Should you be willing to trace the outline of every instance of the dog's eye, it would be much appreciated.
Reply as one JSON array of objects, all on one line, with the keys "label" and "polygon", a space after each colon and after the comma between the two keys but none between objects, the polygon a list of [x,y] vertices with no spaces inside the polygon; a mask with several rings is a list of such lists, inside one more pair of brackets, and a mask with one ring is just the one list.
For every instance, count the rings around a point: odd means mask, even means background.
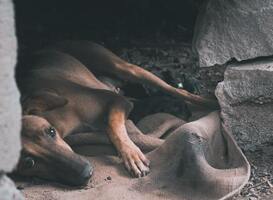
[{"label": "dog's eye", "polygon": [[27,169],[28,169],[32,168],[35,164],[35,162],[33,158],[29,157],[25,157],[23,160],[23,167]]},{"label": "dog's eye", "polygon": [[54,137],[56,136],[56,129],[52,127],[51,127],[47,129],[46,132],[49,136],[53,138]]}]

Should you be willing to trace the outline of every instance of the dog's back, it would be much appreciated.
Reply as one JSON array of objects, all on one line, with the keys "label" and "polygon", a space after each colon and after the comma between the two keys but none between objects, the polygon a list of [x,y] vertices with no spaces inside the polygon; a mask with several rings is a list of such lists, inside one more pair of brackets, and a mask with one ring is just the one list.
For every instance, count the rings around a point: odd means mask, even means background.
[{"label": "dog's back", "polygon": [[21,92],[29,92],[34,90],[43,88],[48,87],[58,87],[61,85],[57,83],[64,82],[69,83],[69,82],[83,86],[95,89],[102,89],[109,90],[109,88],[95,77],[92,72],[87,69],[82,63],[75,58],[65,53],[55,50],[44,50],[35,53],[28,56],[26,60],[28,61],[18,65],[17,70],[17,80],[20,87]]}]

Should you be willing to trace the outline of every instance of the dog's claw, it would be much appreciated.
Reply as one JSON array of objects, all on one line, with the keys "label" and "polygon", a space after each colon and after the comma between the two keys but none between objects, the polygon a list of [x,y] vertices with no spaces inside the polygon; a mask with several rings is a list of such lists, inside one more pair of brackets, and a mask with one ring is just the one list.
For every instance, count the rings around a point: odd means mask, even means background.
[{"label": "dog's claw", "polygon": [[149,172],[149,161],[145,156],[139,149],[139,148],[134,145],[126,146],[125,149],[124,147],[120,153],[124,162],[125,166],[127,169],[133,176],[138,178],[146,176]]},{"label": "dog's claw", "polygon": [[142,177],[146,176],[149,172],[149,168],[145,169],[147,170],[142,171],[141,176]]}]

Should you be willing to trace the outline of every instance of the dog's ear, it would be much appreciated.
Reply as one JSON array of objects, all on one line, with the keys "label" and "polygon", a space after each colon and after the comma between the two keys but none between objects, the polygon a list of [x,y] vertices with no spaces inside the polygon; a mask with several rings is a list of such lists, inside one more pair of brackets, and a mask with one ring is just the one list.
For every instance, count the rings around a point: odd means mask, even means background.
[{"label": "dog's ear", "polygon": [[65,98],[60,96],[56,93],[51,91],[39,91],[41,92],[36,92],[30,95],[22,100],[23,113],[24,115],[29,114],[38,114],[42,112],[52,110],[59,107],[65,106],[68,102],[69,101]]}]

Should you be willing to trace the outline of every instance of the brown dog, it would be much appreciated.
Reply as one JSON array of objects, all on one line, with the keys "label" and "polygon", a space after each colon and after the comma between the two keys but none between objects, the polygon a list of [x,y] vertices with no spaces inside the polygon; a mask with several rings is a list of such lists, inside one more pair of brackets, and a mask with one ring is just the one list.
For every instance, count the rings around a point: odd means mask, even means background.
[{"label": "brown dog", "polygon": [[[127,169],[136,177],[145,176],[149,171],[149,162],[136,144],[139,139],[133,136],[135,143],[131,140],[127,133],[133,126],[134,132],[137,128],[132,125],[128,129],[127,117],[133,106],[125,97],[119,94],[118,83],[126,81],[135,82],[158,88],[166,93],[178,98],[200,105],[210,107],[218,107],[216,101],[207,99],[191,94],[184,90],[174,88],[146,70],[123,60],[108,50],[95,43],[83,41],[65,42],[58,44],[51,48],[34,54],[24,64],[19,66],[17,76],[18,84],[22,97],[23,116],[22,139],[23,149],[21,159],[18,166],[18,173],[25,175],[38,176],[44,178],[57,180],[68,184],[79,185],[86,183],[92,175],[92,168],[90,164],[72,151],[70,146],[62,139],[71,134],[105,131],[121,156]],[[159,142],[150,144],[152,148],[162,144]]]}]

